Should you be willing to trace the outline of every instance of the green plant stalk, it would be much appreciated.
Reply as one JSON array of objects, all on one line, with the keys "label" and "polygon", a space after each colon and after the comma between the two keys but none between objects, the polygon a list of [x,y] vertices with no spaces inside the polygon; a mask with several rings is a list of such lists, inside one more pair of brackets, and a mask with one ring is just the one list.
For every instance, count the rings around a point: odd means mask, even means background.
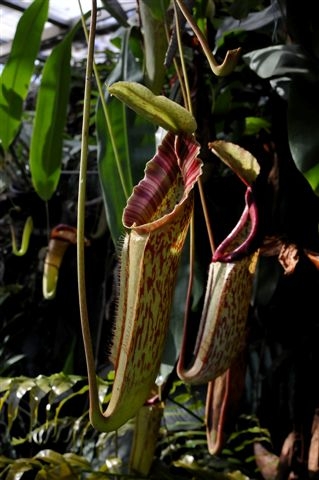
[{"label": "green plant stalk", "polygon": [[[182,70],[182,75],[179,75],[181,83],[184,78],[182,91],[185,92],[186,97],[184,99],[185,105],[188,110],[193,113],[191,98],[188,79],[186,67],[183,52],[181,36],[180,31],[179,17],[178,17],[176,1],[174,0],[174,11],[176,22],[176,28],[178,48],[179,52]],[[176,64],[175,67],[176,69]]]},{"label": "green plant stalk", "polygon": [[[99,76],[99,72],[93,58],[92,66],[98,90],[105,119],[107,126],[108,131],[114,154],[118,172],[125,197],[128,199],[130,192],[133,188],[133,182],[131,177],[131,173],[129,171],[130,177],[128,180],[128,184],[126,184],[123,171],[120,160],[119,155],[114,136],[111,122],[108,110],[104,96],[103,88]],[[89,42],[89,37],[82,10],[80,0],[78,0],[81,12],[81,17],[82,21],[83,29],[87,42]],[[123,104],[123,110],[125,107]]]},{"label": "green plant stalk", "polygon": [[[179,68],[176,62],[174,63],[175,67],[178,72],[178,76],[181,82],[182,92],[184,92],[185,97],[184,100],[187,109],[188,109],[192,115],[193,111],[189,86],[187,71],[184,59],[182,43],[180,32],[178,16],[177,11],[178,5],[176,0],[174,0],[174,9],[176,21],[177,32],[177,36],[178,48],[181,61],[182,75],[179,71]],[[203,179],[199,178],[197,183],[203,212],[208,236],[212,255],[215,250],[215,245],[213,237],[212,229],[210,223],[209,217],[202,185],[202,180]],[[191,249],[193,242],[191,238]],[[197,29],[195,33],[197,36]]]},{"label": "green plant stalk", "polygon": [[90,406],[90,415],[92,411],[97,415],[102,416],[98,393],[98,389],[93,350],[88,318],[88,312],[86,296],[85,273],[84,243],[85,221],[86,178],[87,174],[88,141],[89,135],[90,102],[91,90],[91,79],[93,70],[94,44],[96,25],[96,19],[97,11],[96,0],[92,0],[91,22],[88,40],[88,51],[86,68],[84,98],[83,107],[83,115],[81,149],[79,180],[77,231],[77,260],[78,282],[79,301],[81,324],[88,374]]},{"label": "green plant stalk", "polygon": [[[175,68],[178,72],[178,75],[184,96],[184,101],[188,110],[193,114],[193,110],[186,66],[183,53],[182,41],[180,31],[179,21],[177,11],[178,7],[175,0],[174,1],[174,10],[176,21],[177,40],[182,72],[179,72],[178,62],[174,61]],[[195,253],[195,234],[194,219],[192,215],[190,226],[190,248],[189,259],[189,277],[185,305],[184,318],[186,319],[189,315],[193,284]],[[213,235],[209,219],[202,183],[202,180],[199,176],[197,183],[203,212],[204,213],[205,223],[212,253],[213,254],[215,248],[214,244]]]}]

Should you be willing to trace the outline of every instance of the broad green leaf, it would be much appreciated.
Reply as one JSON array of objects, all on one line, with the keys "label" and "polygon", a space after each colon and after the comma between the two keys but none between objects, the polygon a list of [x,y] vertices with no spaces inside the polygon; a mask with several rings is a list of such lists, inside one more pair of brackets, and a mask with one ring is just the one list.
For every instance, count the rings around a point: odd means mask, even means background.
[{"label": "broad green leaf", "polygon": [[[133,186],[142,178],[145,165],[154,153],[155,149],[155,129],[149,122],[136,114],[116,99],[111,97],[105,89],[105,97],[112,132],[109,132],[102,106],[101,101],[97,104],[96,121],[98,144],[98,164],[100,180],[104,198],[108,224],[114,244],[118,246],[119,239],[123,233],[122,215],[128,197],[132,192]],[[123,34],[122,41],[122,48],[118,64],[105,83],[124,79],[132,81],[141,81],[143,75],[140,63],[131,52],[131,37],[133,33],[131,29],[126,29]],[[124,184],[123,186],[119,173],[116,157],[111,140],[111,134],[114,138],[123,176]]]},{"label": "broad green leaf", "polygon": [[18,131],[21,121],[23,110],[23,103],[27,95],[30,81],[34,68],[35,61],[39,50],[43,27],[48,15],[48,8],[49,0],[34,0],[29,7],[25,10],[18,23],[10,54],[1,75],[0,80],[0,142],[4,150],[7,150],[13,141]]},{"label": "broad green leaf", "polygon": [[41,83],[38,94],[37,100],[35,117],[30,150],[30,168],[33,185],[39,196],[45,201],[49,200],[55,191],[59,182],[61,171],[62,150],[63,144],[63,136],[66,120],[68,104],[71,69],[70,63],[72,42],[74,35],[81,24],[77,23],[60,44],[55,47],[46,62],[43,70]]}]

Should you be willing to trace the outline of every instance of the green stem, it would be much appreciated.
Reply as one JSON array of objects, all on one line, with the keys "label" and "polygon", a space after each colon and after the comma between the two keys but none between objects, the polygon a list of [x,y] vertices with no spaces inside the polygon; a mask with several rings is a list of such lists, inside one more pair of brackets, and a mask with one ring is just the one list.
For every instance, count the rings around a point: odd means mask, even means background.
[{"label": "green stem", "polygon": [[[109,136],[114,154],[115,159],[120,180],[124,194],[127,200],[133,188],[132,180],[129,185],[126,185],[125,178],[121,164],[119,155],[114,135],[111,121],[105,99],[104,94],[103,88],[99,77],[99,73],[93,57],[93,62],[92,66],[97,86],[105,119]],[[81,15],[83,30],[88,44],[89,38],[88,33],[81,5],[80,0],[78,0],[81,12]]]},{"label": "green stem", "polygon": [[96,412],[101,415],[94,359],[91,336],[89,327],[88,312],[86,297],[85,272],[84,244],[85,216],[86,182],[88,151],[89,127],[91,92],[91,84],[93,67],[94,47],[94,43],[96,24],[96,0],[92,0],[91,23],[88,41],[88,52],[86,68],[84,96],[82,132],[80,165],[79,180],[78,205],[77,234],[77,260],[78,282],[79,302],[82,332],[86,359],[88,373],[88,377],[90,396],[90,412]]},{"label": "green stem", "polygon": [[179,16],[178,15],[176,1],[174,1],[174,11],[176,22],[176,29],[178,46],[180,58],[183,77],[181,77],[185,80],[183,81],[184,89],[186,97],[184,100],[186,108],[191,112],[189,113],[193,113],[191,98],[188,79],[186,66],[184,57],[183,52],[181,36],[179,20]]},{"label": "green stem", "polygon": [[[179,77],[184,79],[183,83],[184,87],[183,91],[185,91],[187,96],[184,100],[186,107],[192,114],[192,106],[191,97],[186,67],[184,59],[182,44],[178,19],[177,8],[181,8],[180,3],[176,0],[174,0],[174,9],[176,21],[177,38],[178,44],[179,53],[181,61],[182,72],[183,76],[179,74]],[[205,196],[203,191],[203,187],[201,178],[199,178],[197,182],[198,186],[201,203],[208,235],[212,256],[215,250],[215,246],[206,203]],[[194,240],[193,237],[194,233],[191,228],[191,249],[193,248],[193,244]],[[196,30],[198,30],[201,36],[200,30],[196,26]],[[191,21],[194,23],[191,18],[187,21]],[[188,289],[191,290],[191,284]]]},{"label": "green stem", "polygon": [[212,255],[214,254],[215,250],[215,244],[214,240],[208,212],[207,206],[203,189],[203,184],[201,179],[199,179],[197,183],[198,183],[199,192],[200,196],[201,203],[205,221],[209,241]]}]

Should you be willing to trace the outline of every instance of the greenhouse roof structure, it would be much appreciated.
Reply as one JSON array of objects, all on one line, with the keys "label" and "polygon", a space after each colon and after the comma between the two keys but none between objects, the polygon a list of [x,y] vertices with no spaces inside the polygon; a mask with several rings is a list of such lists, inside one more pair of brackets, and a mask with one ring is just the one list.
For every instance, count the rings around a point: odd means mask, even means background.
[{"label": "greenhouse roof structure", "polygon": [[[43,34],[40,54],[45,58],[54,44],[81,18],[81,8],[84,14],[91,9],[91,0],[49,0],[49,13]],[[17,25],[23,12],[31,4],[33,0],[0,0],[0,63],[4,63],[10,52]],[[128,18],[136,13],[136,0],[97,0],[98,11],[97,30],[97,35],[96,39],[97,47],[101,44],[104,48],[107,43],[107,39],[112,31],[117,26],[116,17],[112,12],[117,13]],[[83,40],[78,42],[74,45],[73,54],[74,59],[81,59],[85,58],[86,47],[84,37]]]}]

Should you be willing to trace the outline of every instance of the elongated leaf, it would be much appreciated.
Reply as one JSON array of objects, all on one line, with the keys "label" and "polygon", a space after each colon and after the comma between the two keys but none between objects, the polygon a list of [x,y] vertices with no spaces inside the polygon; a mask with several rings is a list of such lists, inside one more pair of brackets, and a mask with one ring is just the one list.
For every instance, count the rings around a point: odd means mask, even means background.
[{"label": "elongated leaf", "polygon": [[38,421],[38,411],[41,400],[50,392],[51,386],[49,378],[42,375],[35,378],[35,385],[31,388],[30,393],[30,427],[33,429]]},{"label": "elongated leaf", "polygon": [[166,72],[166,69],[164,65],[165,56],[168,45],[165,27],[165,11],[163,2],[150,2],[146,0],[141,0],[139,3],[139,11],[141,20],[144,39],[145,59],[145,78],[146,84],[155,94],[159,94],[162,88]]},{"label": "elongated leaf", "polygon": [[[101,102],[97,105],[96,120],[98,143],[98,166],[107,215],[108,225],[114,242],[117,246],[119,237],[123,234],[122,215],[127,199],[131,192],[133,187],[142,177],[146,162],[153,154],[155,150],[155,129],[150,123],[122,104],[117,99],[110,97],[106,89],[105,96],[112,132],[115,142],[123,177],[124,185],[122,183],[111,138],[111,133],[108,128]],[[131,51],[131,41],[135,46],[132,29],[128,29],[123,32],[121,54],[119,58],[119,62],[107,80],[106,84],[123,79],[134,81],[141,81],[143,76],[141,65]]]},{"label": "elongated leaf", "polygon": [[8,404],[8,425],[9,431],[12,425],[18,414],[19,405],[22,398],[34,385],[33,379],[25,377],[21,377],[13,380],[10,386],[10,393],[7,400]]},{"label": "elongated leaf", "polygon": [[38,94],[35,119],[31,142],[30,155],[30,167],[33,185],[39,196],[45,201],[50,199],[57,187],[60,178],[64,127],[65,127],[68,103],[71,68],[70,64],[72,40],[81,23],[77,23],[61,43],[55,47],[46,62],[43,71],[41,85]]},{"label": "elongated leaf", "polygon": [[17,27],[9,58],[3,70],[0,80],[0,141],[4,150],[8,149],[17,134],[20,125],[23,108],[23,103],[28,93],[29,83],[34,69],[34,65],[40,45],[43,27],[48,15],[48,8],[49,0],[35,0],[25,11],[21,17]]}]

